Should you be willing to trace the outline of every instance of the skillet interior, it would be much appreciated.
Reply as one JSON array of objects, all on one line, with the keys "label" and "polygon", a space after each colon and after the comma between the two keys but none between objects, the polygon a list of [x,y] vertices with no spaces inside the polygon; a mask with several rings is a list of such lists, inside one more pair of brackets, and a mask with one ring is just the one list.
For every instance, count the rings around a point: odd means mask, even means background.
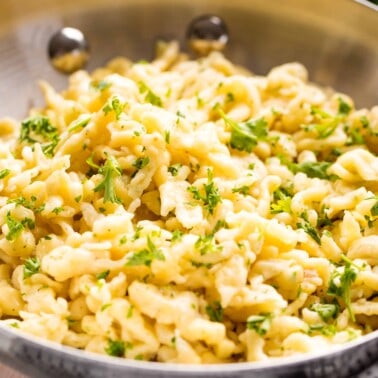
[{"label": "skillet interior", "polygon": [[[284,8],[279,0],[264,1],[256,0],[210,1],[193,0],[177,2],[166,0],[157,2],[145,0],[113,1],[111,6],[105,0],[59,1],[37,1],[1,0],[0,11],[0,116],[23,117],[30,106],[40,104],[41,100],[36,81],[41,78],[50,81],[59,89],[65,87],[66,77],[54,71],[48,61],[46,51],[47,42],[54,31],[65,25],[78,27],[85,32],[91,45],[92,55],[88,68],[92,69],[116,55],[123,55],[136,59],[152,57],[154,44],[157,39],[179,39],[185,47],[185,30],[192,18],[198,15],[210,12],[218,14],[226,20],[231,33],[231,42],[225,53],[234,61],[247,66],[256,73],[265,74],[271,67],[290,61],[300,61],[308,67],[311,79],[319,84],[331,86],[352,96],[359,106],[371,106],[378,103],[378,42],[376,38],[378,31],[377,14],[359,4],[344,0],[318,0],[315,8],[312,0],[287,0]],[[18,343],[8,342],[19,362],[22,358],[29,364],[38,361],[46,350],[38,347],[30,348],[30,355],[25,354],[27,342],[16,337]],[[338,358],[332,371],[333,377],[337,371],[346,376],[351,373],[350,366],[360,355],[353,350],[342,359]],[[317,375],[312,372],[317,362],[306,373],[302,365],[295,365],[280,376],[327,376],[329,372],[323,370]],[[85,376],[88,363],[94,363],[102,377],[108,371],[110,362],[104,363],[103,369],[90,358],[79,373]],[[50,364],[46,368],[58,371],[64,364],[54,358],[49,359]],[[369,352],[377,348],[377,337],[369,338]],[[129,376],[148,376],[138,368],[131,371]],[[374,355],[367,353],[363,364],[367,364],[374,360]],[[262,372],[257,370],[255,375],[239,371],[238,376],[256,376]],[[231,371],[218,372],[219,376],[235,376]],[[66,367],[62,376],[68,377],[73,371]],[[14,340],[6,331],[2,330],[5,339]],[[78,352],[77,357],[71,365],[76,363],[81,356]],[[276,377],[277,369],[270,374]],[[167,376],[162,372],[155,376]]]},{"label": "skillet interior", "polygon": [[154,42],[158,39],[179,39],[185,48],[185,30],[192,18],[198,15],[211,12],[221,15],[228,25],[231,37],[226,53],[229,58],[239,64],[245,65],[258,74],[266,74],[273,66],[292,61],[302,62],[309,70],[311,80],[326,86],[331,86],[348,94],[356,100],[358,106],[372,106],[378,103],[378,78],[377,13],[350,0],[316,1],[316,8],[311,0],[287,0],[284,7],[279,0],[264,1],[260,0],[247,1],[241,0],[228,1],[200,0],[176,2],[172,0],[155,1],[151,0],[116,0],[109,3],[104,0],[59,1],[35,0],[22,3],[16,0],[3,0],[0,5],[0,112],[0,116],[10,115],[23,118],[30,106],[41,103],[39,92],[36,83],[40,78],[50,81],[59,89],[64,87],[66,78],[51,67],[46,52],[48,40],[55,31],[64,25],[77,27],[84,31],[90,41],[92,56],[88,68],[93,69],[115,56],[122,55],[135,59],[152,58]]}]

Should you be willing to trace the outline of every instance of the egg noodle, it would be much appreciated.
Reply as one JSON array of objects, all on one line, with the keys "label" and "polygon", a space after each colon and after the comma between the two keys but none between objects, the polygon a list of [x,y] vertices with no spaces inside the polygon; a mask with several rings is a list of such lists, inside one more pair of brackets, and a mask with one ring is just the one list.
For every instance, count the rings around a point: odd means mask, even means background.
[{"label": "egg noodle", "polygon": [[195,61],[179,51],[178,43],[159,43],[157,57],[152,63],[118,58],[91,74],[81,70],[70,76],[68,89],[58,94],[48,83],[41,83],[47,103],[43,109],[33,109],[29,117],[20,123],[9,119],[0,120],[0,322],[42,338],[89,351],[134,359],[200,364],[264,360],[334,348],[378,328],[378,108],[356,110],[350,97],[309,84],[305,68],[296,62],[273,68],[267,76],[256,76],[231,63],[218,51]]}]

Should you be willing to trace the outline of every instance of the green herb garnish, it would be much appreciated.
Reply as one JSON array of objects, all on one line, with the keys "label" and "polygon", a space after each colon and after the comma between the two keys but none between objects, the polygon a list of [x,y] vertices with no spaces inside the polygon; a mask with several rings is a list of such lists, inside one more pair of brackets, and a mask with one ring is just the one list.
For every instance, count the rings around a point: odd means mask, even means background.
[{"label": "green herb garnish", "polygon": [[350,293],[351,287],[353,283],[357,277],[357,273],[360,268],[358,267],[350,260],[344,255],[341,256],[345,264],[342,272],[339,268],[334,270],[330,278],[329,284],[328,286],[327,295],[338,298],[340,298],[343,300],[352,321],[355,321],[355,317],[352,310],[351,305],[351,300]]},{"label": "green herb garnish", "polygon": [[122,170],[117,160],[112,155],[107,155],[107,159],[104,165],[99,168],[98,172],[104,176],[104,178],[94,189],[95,192],[100,192],[98,191],[104,190],[104,202],[121,203],[121,200],[117,196],[115,192],[115,184],[114,182],[117,177],[122,175]]},{"label": "green herb garnish", "polygon": [[51,157],[54,155],[54,150],[59,142],[59,138],[58,129],[52,125],[48,117],[42,116],[36,116],[28,118],[21,123],[20,141],[30,144],[40,143],[43,151],[46,156]]},{"label": "green herb garnish", "polygon": [[225,123],[231,130],[231,136],[230,143],[231,147],[241,151],[251,152],[258,142],[262,140],[266,140],[268,135],[267,123],[264,118],[262,118],[245,122],[237,122],[227,117],[223,111],[219,110],[219,112]]},{"label": "green herb garnish", "polygon": [[192,194],[194,199],[197,200],[202,201],[204,206],[210,214],[213,214],[215,209],[218,204],[222,202],[222,199],[219,193],[218,189],[215,185],[213,181],[213,176],[212,172],[209,168],[207,172],[208,174],[208,183],[203,185],[203,190],[204,194],[195,186],[188,187],[188,191]]},{"label": "green herb garnish", "polygon": [[23,268],[23,278],[25,279],[30,277],[37,273],[39,273],[41,268],[40,260],[36,257],[32,257],[25,260]]},{"label": "green herb garnish", "polygon": [[315,303],[310,306],[310,310],[317,312],[320,317],[323,321],[327,322],[331,319],[335,319],[336,318],[338,314],[340,309],[338,305],[339,304],[329,304]]},{"label": "green herb garnish", "polygon": [[141,94],[145,94],[145,101],[159,107],[163,107],[163,103],[160,97],[155,94],[144,82],[140,82],[139,85],[139,90]]},{"label": "green herb garnish", "polygon": [[292,213],[291,208],[291,202],[293,194],[291,189],[287,188],[281,186],[273,192],[273,201],[270,206],[270,210],[271,214],[278,214],[284,212],[291,214]]},{"label": "green herb garnish", "polygon": [[149,267],[151,266],[152,261],[156,260],[165,261],[165,257],[162,251],[156,247],[149,236],[147,236],[147,248],[143,249],[138,252],[135,252],[131,257],[126,264],[126,266],[136,266],[145,265]]},{"label": "green herb garnish", "polygon": [[302,221],[297,223],[297,228],[303,229],[308,235],[320,245],[321,243],[321,239],[319,234],[316,228],[312,226],[308,219],[307,215],[304,213],[301,214]]},{"label": "green herb garnish", "polygon": [[114,111],[116,118],[118,121],[122,112],[125,106],[125,104],[123,103],[121,103],[120,99],[116,97],[114,97],[107,102],[103,108],[103,111],[105,115],[106,115],[112,111]]},{"label": "green herb garnish", "polygon": [[136,170],[132,175],[134,178],[138,171],[144,168],[149,164],[150,160],[149,156],[145,157],[138,158],[133,162],[132,166],[136,168]]},{"label": "green herb garnish", "polygon": [[298,173],[300,172],[305,173],[308,177],[313,178],[317,178],[325,180],[330,180],[332,181],[338,178],[336,175],[328,174],[327,172],[328,168],[333,164],[329,162],[313,162],[293,163],[291,162],[287,164],[289,169],[294,173]]},{"label": "green herb garnish", "polygon": [[205,309],[211,321],[217,322],[221,322],[223,321],[224,311],[219,301],[216,301],[211,304],[207,305]]},{"label": "green herb garnish", "polygon": [[220,246],[215,244],[214,236],[211,234],[209,235],[199,236],[195,244],[195,248],[199,250],[200,254],[203,255],[220,251],[223,248]]},{"label": "green herb garnish", "polygon": [[171,175],[175,177],[176,176],[177,176],[179,171],[182,166],[182,164],[178,164],[180,163],[176,164],[175,164],[168,167],[168,172],[172,174]]},{"label": "green herb garnish", "polygon": [[107,278],[110,272],[111,271],[107,270],[105,271],[104,271],[96,275],[96,279],[98,280],[105,279]]},{"label": "green herb garnish", "polygon": [[271,325],[272,315],[271,313],[262,313],[262,314],[250,316],[247,320],[247,329],[254,330],[258,335],[263,336],[269,331]]},{"label": "green herb garnish", "polygon": [[11,172],[9,169],[3,169],[1,170],[0,171],[0,179],[3,179],[8,176]]},{"label": "green herb garnish", "polygon": [[126,349],[124,341],[120,340],[114,340],[110,339],[109,338],[107,348],[106,346],[105,351],[108,355],[118,357],[123,357]]}]

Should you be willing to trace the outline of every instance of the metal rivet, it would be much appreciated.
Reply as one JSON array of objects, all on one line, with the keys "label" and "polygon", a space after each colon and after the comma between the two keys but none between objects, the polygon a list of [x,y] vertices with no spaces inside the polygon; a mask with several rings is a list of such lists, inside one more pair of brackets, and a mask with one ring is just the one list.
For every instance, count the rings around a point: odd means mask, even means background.
[{"label": "metal rivet", "polygon": [[53,66],[60,71],[67,74],[71,73],[84,67],[89,59],[89,45],[83,33],[78,29],[70,27],[64,27],[53,35],[50,40],[48,46],[48,55]]},{"label": "metal rivet", "polygon": [[203,56],[214,50],[219,51],[225,47],[229,39],[228,29],[224,21],[220,17],[213,15],[204,15],[194,19],[189,25],[187,32],[187,37],[190,48],[196,53]]}]

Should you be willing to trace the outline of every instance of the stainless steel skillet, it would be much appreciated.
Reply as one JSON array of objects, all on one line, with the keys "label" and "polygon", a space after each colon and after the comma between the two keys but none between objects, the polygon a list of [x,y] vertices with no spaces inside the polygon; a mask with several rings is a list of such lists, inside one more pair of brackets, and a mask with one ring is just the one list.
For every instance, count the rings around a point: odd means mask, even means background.
[{"label": "stainless steel skillet", "polygon": [[[230,42],[225,54],[239,64],[247,65],[254,72],[264,74],[273,66],[295,60],[302,62],[309,68],[311,80],[323,85],[329,85],[352,96],[360,107],[378,104],[378,13],[353,0],[264,0],[206,0],[157,1],[147,0],[67,0],[63,2],[47,0],[2,0],[0,4],[0,116],[23,117],[30,106],[40,102],[36,81],[41,78],[50,81],[59,88],[64,88],[66,78],[51,67],[46,52],[47,43],[53,32],[65,25],[78,27],[86,34],[91,45],[90,69],[103,64],[114,55],[125,55],[136,59],[152,57],[154,42],[158,39],[180,39],[184,47],[186,27],[194,17],[206,13],[216,13],[224,18],[230,31]],[[216,366],[176,366],[114,359],[90,354],[24,336],[0,326],[0,359],[32,376],[41,377],[241,377],[350,377],[378,359],[378,336],[376,332],[332,353],[307,356],[265,364],[240,364]]]}]

